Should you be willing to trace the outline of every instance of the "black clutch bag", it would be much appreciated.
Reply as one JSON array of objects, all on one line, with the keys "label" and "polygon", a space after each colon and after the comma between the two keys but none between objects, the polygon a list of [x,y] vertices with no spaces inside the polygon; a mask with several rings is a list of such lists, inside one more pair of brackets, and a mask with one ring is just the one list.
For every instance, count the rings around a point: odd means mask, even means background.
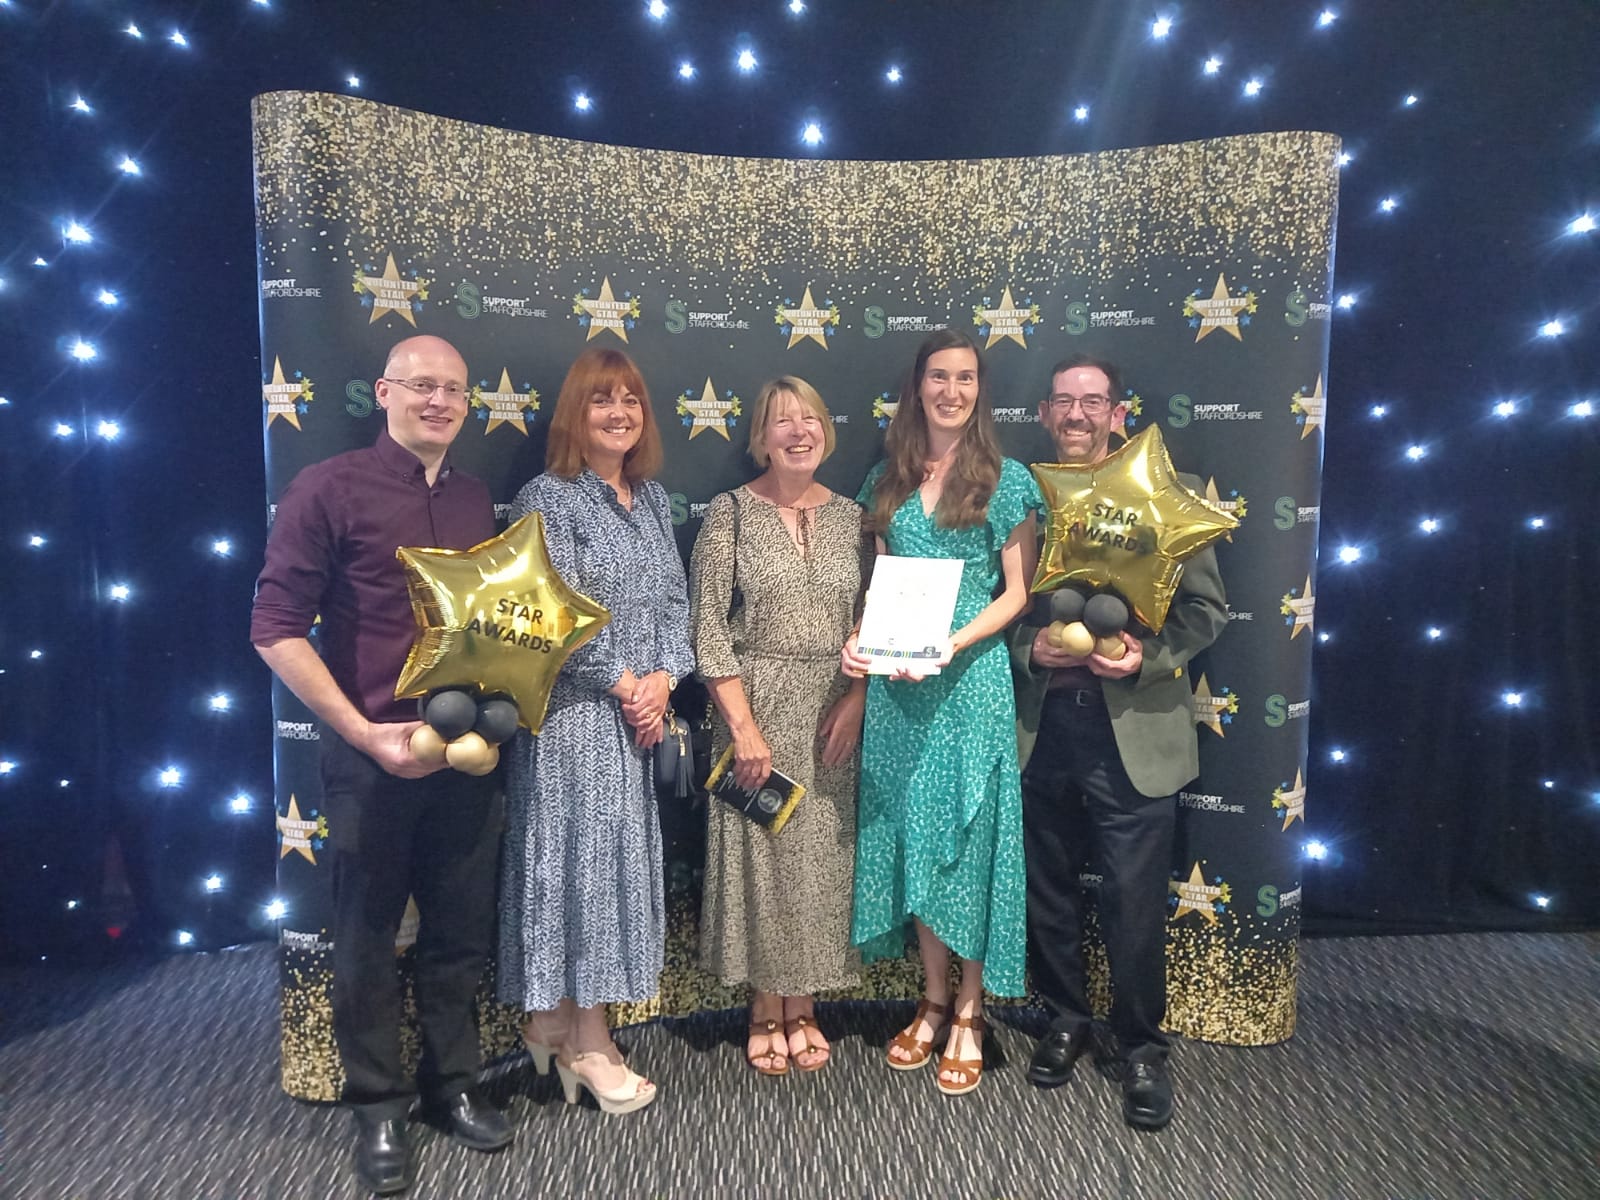
[{"label": "black clutch bag", "polygon": [[772,770],[765,781],[753,789],[741,788],[733,778],[734,752],[731,743],[712,770],[706,786],[711,795],[738,811],[748,819],[775,834],[780,832],[805,792],[805,787],[776,770]]},{"label": "black clutch bag", "polygon": [[669,706],[663,717],[663,736],[653,749],[655,782],[658,796],[664,798],[689,799],[696,790],[694,780],[694,744],[690,725]]}]

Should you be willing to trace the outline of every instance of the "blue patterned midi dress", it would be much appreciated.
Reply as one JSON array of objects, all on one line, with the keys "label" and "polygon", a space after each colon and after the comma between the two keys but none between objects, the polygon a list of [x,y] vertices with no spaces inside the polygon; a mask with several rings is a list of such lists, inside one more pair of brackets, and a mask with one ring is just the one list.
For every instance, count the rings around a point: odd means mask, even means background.
[{"label": "blue patterned midi dress", "polygon": [[[1026,906],[1014,696],[1005,637],[995,634],[962,651],[940,674],[915,682],[871,676],[864,724],[852,934],[866,961],[902,955],[909,918],[919,917],[957,956],[984,962],[985,988],[1001,996],[1024,994]],[[1002,580],[1001,549],[1015,527],[1043,505],[1036,483],[1022,463],[1006,458],[984,522],[965,529],[940,528],[915,489],[894,515],[884,538],[890,555],[960,559],[965,563],[952,628],[964,626],[990,603]],[[869,474],[857,500],[870,511],[882,463]]]},{"label": "blue patterned midi dress", "polygon": [[521,729],[507,746],[507,829],[502,852],[497,990],[501,1001],[533,1012],[551,1009],[568,996],[584,1007],[605,1002],[649,1000],[656,993],[663,964],[666,913],[661,840],[651,752],[638,750],[619,701],[608,693],[628,668],[638,677],[660,669],[681,679],[692,671],[686,578],[672,532],[668,495],[656,481],[634,484],[632,511],[622,506],[609,485],[587,469],[572,480],[545,473],[523,486],[514,503],[513,519],[535,510],[542,514],[550,559],[566,583],[608,608],[612,621],[562,665],[539,737]]}]

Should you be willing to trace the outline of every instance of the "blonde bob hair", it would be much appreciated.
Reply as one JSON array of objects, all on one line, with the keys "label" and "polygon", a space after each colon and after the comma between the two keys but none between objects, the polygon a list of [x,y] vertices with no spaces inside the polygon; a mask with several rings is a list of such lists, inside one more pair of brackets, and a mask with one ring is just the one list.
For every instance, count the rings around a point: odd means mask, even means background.
[{"label": "blonde bob hair", "polygon": [[749,454],[759,467],[766,468],[769,464],[769,455],[765,444],[767,430],[774,407],[784,395],[793,395],[807,411],[818,418],[823,430],[822,462],[835,450],[836,438],[831,416],[819,393],[806,381],[794,376],[781,376],[764,384],[757,395],[752,411],[749,436]]}]

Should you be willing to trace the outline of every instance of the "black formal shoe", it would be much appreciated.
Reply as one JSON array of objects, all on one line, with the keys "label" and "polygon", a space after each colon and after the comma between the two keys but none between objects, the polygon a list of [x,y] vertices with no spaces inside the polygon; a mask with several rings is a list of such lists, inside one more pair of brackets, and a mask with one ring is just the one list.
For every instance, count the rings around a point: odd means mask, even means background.
[{"label": "black formal shoe", "polygon": [[1170,1122],[1173,1111],[1173,1091],[1164,1060],[1130,1060],[1125,1063],[1122,1072],[1123,1112],[1125,1120],[1129,1125],[1142,1130],[1154,1131],[1162,1129]]},{"label": "black formal shoe", "polygon": [[440,1121],[453,1140],[472,1149],[486,1152],[498,1150],[508,1145],[513,1139],[513,1131],[503,1114],[486,1100],[476,1089],[469,1088],[444,1102],[439,1109]]},{"label": "black formal shoe", "polygon": [[1072,1073],[1075,1062],[1088,1044],[1091,1027],[1086,1022],[1069,1032],[1051,1029],[1037,1044],[1030,1060],[1027,1070],[1029,1080],[1040,1087],[1051,1088],[1064,1084]]},{"label": "black formal shoe", "polygon": [[405,1118],[380,1119],[356,1109],[357,1135],[354,1160],[355,1172],[362,1186],[377,1195],[390,1195],[405,1191],[415,1180],[416,1170]]}]

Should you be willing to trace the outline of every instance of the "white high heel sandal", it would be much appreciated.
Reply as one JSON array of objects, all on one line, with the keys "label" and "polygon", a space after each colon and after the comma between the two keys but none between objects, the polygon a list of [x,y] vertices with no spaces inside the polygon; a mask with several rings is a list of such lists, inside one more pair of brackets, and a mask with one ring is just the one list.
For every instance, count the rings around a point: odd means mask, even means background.
[{"label": "white high heel sandal", "polygon": [[627,1075],[618,1087],[603,1091],[576,1070],[577,1064],[586,1059],[598,1059],[608,1063],[612,1060],[604,1052],[592,1051],[575,1056],[569,1063],[557,1057],[556,1068],[561,1081],[566,1102],[570,1105],[578,1102],[580,1089],[588,1091],[594,1098],[602,1111],[609,1115],[622,1115],[645,1107],[654,1101],[658,1091],[653,1083],[624,1066]]}]

